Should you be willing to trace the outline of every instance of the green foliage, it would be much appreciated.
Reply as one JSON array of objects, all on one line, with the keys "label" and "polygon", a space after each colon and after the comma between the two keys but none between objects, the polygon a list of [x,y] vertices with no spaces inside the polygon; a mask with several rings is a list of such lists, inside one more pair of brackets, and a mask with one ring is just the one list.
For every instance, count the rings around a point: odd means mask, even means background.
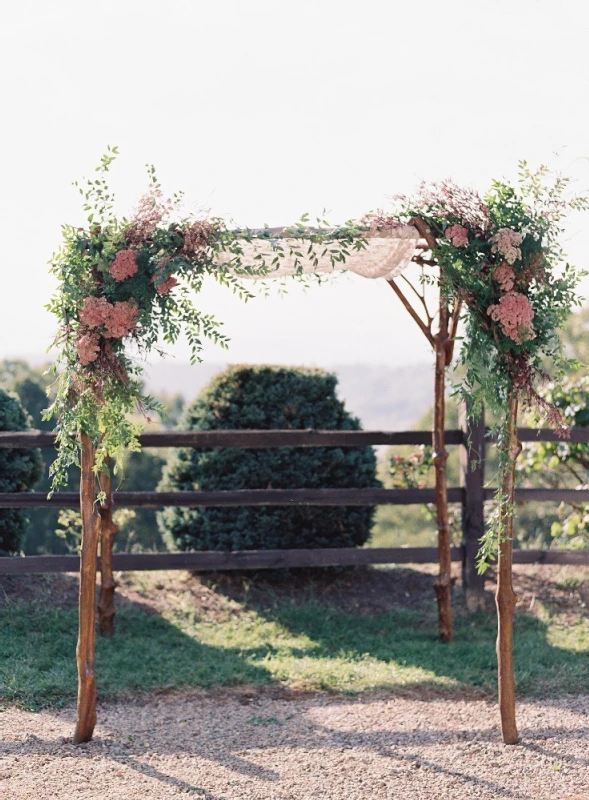
[{"label": "green foliage", "polygon": [[[539,442],[524,445],[518,468],[519,479],[529,485],[556,488],[574,488],[585,489],[589,482],[589,445],[563,440],[559,442]],[[563,383],[551,384],[543,391],[543,397],[558,408],[569,426],[582,428],[589,426],[589,377],[576,374]],[[557,518],[552,520],[547,544],[575,549],[589,547],[589,504],[580,501],[560,504]]]},{"label": "green foliage", "polygon": [[[31,491],[41,476],[42,462],[39,449],[26,448],[0,448],[0,492],[5,493]],[[28,521],[27,516],[24,511],[17,509],[0,509],[0,554],[4,555],[18,552]],[[0,389],[0,431],[22,431],[30,428],[30,419],[19,401],[18,397]]]},{"label": "green foliage", "polygon": [[[321,370],[265,366],[234,366],[217,375],[187,411],[181,428],[187,430],[258,429],[305,429],[358,430],[360,422],[348,413],[336,395],[336,377]],[[251,449],[220,448],[211,449],[180,449],[169,462],[160,488],[180,490],[281,489],[316,488],[361,488],[379,486],[375,475],[376,459],[372,448],[297,448]],[[359,507],[245,507],[239,508],[166,509],[158,517],[166,542],[180,550],[228,550],[359,546],[366,542],[370,533],[372,509]]]},{"label": "green foliage", "polygon": [[[476,418],[484,404],[497,420],[498,465],[501,476],[509,463],[507,431],[509,399],[515,396],[544,413],[550,425],[564,430],[564,421],[558,409],[539,395],[537,389],[546,377],[546,368],[551,367],[555,381],[561,380],[567,366],[558,334],[578,300],[574,291],[582,274],[565,261],[559,242],[563,229],[563,220],[569,211],[588,209],[587,198],[569,194],[568,180],[560,175],[552,175],[544,166],[533,172],[521,161],[518,185],[495,180],[483,201],[474,191],[461,189],[449,181],[420,188],[415,198],[402,198],[396,217],[405,220],[421,218],[435,239],[431,254],[439,268],[439,289],[451,304],[463,304],[465,331],[461,353],[461,375],[456,390]],[[499,491],[496,509],[489,532],[482,542],[479,567],[484,571],[502,535],[501,521],[513,516],[513,507]],[[383,226],[383,218],[376,218],[374,225]]]},{"label": "green foliage", "polygon": [[[165,200],[152,166],[148,168],[150,186],[131,219],[116,218],[114,199],[105,177],[118,152],[110,147],[96,170],[97,175],[78,186],[88,217],[85,229],[63,225],[63,245],[52,261],[51,270],[59,286],[48,307],[57,318],[59,327],[54,344],[59,350],[57,365],[57,396],[47,415],[56,417],[59,454],[52,466],[53,490],[67,482],[68,468],[79,464],[78,439],[82,431],[94,440],[96,456],[95,471],[99,472],[108,456],[113,460],[115,473],[122,465],[125,450],[137,451],[141,425],[130,418],[138,411],[148,413],[159,408],[154,398],[144,395],[140,367],[130,351],[144,355],[162,343],[174,344],[183,332],[191,348],[192,362],[198,360],[204,338],[226,348],[228,341],[216,320],[193,304],[207,274],[245,299],[253,296],[238,280],[243,276],[271,274],[287,258],[302,276],[304,259],[317,263],[319,257],[328,255],[332,264],[343,261],[350,250],[366,246],[358,229],[352,225],[332,230],[320,219],[317,228],[308,228],[306,217],[278,236],[269,229],[258,231],[230,230],[222,219],[177,218],[181,194]],[[246,257],[244,244],[255,239],[266,245]]]}]

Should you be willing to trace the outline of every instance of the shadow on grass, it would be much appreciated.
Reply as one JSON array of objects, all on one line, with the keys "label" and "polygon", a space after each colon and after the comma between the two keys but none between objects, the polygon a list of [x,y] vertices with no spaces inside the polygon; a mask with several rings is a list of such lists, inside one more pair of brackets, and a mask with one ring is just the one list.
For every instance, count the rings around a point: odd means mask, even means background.
[{"label": "shadow on grass", "polygon": [[[397,588],[385,611],[375,611],[379,604],[371,599],[366,613],[365,591],[352,590],[343,609],[330,601],[342,591],[342,575],[330,585],[327,602],[322,603],[322,592],[310,592],[302,603],[272,577],[254,588],[247,579],[241,592],[235,583],[219,584],[216,589],[242,601],[246,607],[297,636],[304,636],[315,644],[311,655],[317,659],[342,659],[358,663],[367,659],[407,669],[410,676],[412,667],[432,677],[399,682],[399,690],[473,691],[485,694],[496,694],[497,666],[495,650],[496,620],[494,610],[469,615],[462,609],[460,591],[454,591],[455,641],[449,645],[439,642],[436,607],[430,596],[432,577],[417,571],[404,568],[384,571],[368,569],[369,592],[373,595],[390,584],[398,576],[401,587],[412,587],[411,592],[404,592],[413,608],[404,608],[396,605],[404,591]],[[518,611],[515,623],[515,660],[517,691],[529,696],[587,693],[589,682],[589,620],[585,617],[572,626],[563,625],[557,619],[546,622],[524,611]],[[343,577],[344,583],[350,585],[350,575]],[[387,604],[380,595],[380,608]],[[354,693],[353,685],[345,689]]]},{"label": "shadow on grass", "polygon": [[[116,633],[106,640],[97,635],[96,670],[99,701],[158,690],[170,690],[194,687],[209,688],[242,685],[269,685],[274,679],[269,671],[248,661],[239,647],[214,647],[203,644],[160,616],[125,605],[117,612]],[[56,707],[70,704],[75,700],[77,680],[75,658],[78,621],[77,610],[55,610],[18,604],[3,610],[0,628],[0,699],[16,702],[32,710],[49,705]]]},{"label": "shadow on grass", "polygon": [[[210,689],[236,686],[283,687],[336,692],[353,695],[378,691],[427,695],[445,693],[496,694],[495,614],[463,615],[456,591],[456,641],[448,646],[438,642],[435,604],[431,594],[432,577],[415,570],[366,570],[278,576],[209,576],[185,592],[184,606],[164,618],[149,605],[149,592],[145,589],[137,602],[119,601],[115,636],[109,639],[97,638],[96,674],[100,701],[155,691],[194,688]],[[41,602],[8,603],[1,608],[0,638],[0,698],[32,708],[70,704],[75,698],[77,611],[71,607],[71,596],[77,581],[72,575],[63,587],[64,607],[51,608],[49,596]],[[515,625],[515,657],[518,694],[537,695],[586,693],[589,682],[589,622],[580,622],[570,628],[520,612]],[[219,601],[234,601],[229,611],[213,621],[205,619],[197,606],[199,589],[207,583]]]}]

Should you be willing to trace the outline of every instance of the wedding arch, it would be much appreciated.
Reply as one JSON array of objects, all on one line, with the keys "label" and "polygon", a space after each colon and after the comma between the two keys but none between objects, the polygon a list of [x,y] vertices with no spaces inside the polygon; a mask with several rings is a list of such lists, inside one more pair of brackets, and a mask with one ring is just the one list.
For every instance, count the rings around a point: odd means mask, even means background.
[{"label": "wedding arch", "polygon": [[96,685],[94,667],[97,548],[101,540],[102,581],[100,602],[101,626],[112,617],[114,584],[110,562],[115,527],[112,521],[111,470],[120,467],[125,449],[137,449],[140,426],[128,419],[131,412],[156,410],[157,404],[142,392],[141,369],[134,356],[157,348],[160,340],[173,343],[183,330],[197,359],[203,337],[227,345],[216,319],[197,310],[192,301],[207,275],[246,297],[245,279],[310,275],[346,268],[368,278],[386,278],[403,300],[407,300],[394,280],[413,262],[437,269],[433,280],[440,292],[436,332],[427,309],[425,322],[404,302],[436,351],[434,438],[440,562],[437,590],[442,639],[452,639],[444,434],[444,384],[461,310],[465,309],[466,338],[461,357],[466,372],[460,390],[474,412],[485,399],[496,413],[501,479],[495,523],[483,544],[481,564],[496,550],[499,557],[497,600],[498,620],[499,697],[504,741],[517,742],[512,649],[512,619],[515,602],[511,574],[515,461],[519,452],[515,431],[518,401],[539,405],[564,432],[556,410],[540,398],[534,386],[543,378],[543,359],[550,357],[558,367],[563,364],[555,333],[575,301],[576,270],[568,266],[558,273],[560,222],[568,208],[586,208],[585,198],[565,198],[566,180],[545,187],[546,170],[531,174],[524,163],[519,187],[496,181],[484,202],[475,192],[462,190],[449,182],[421,188],[415,198],[401,198],[393,214],[373,213],[362,221],[334,228],[321,221],[313,228],[305,218],[291,227],[234,230],[219,218],[179,218],[179,196],[167,201],[151,167],[151,187],[130,219],[117,219],[105,175],[117,153],[115,147],[104,155],[95,178],[78,187],[88,214],[86,228],[63,227],[64,244],[51,266],[60,284],[50,306],[59,319],[56,399],[48,414],[57,416],[58,456],[52,467],[55,489],[65,482],[72,463],[81,467],[80,498],[82,529],[78,647],[78,704],[74,743],[91,740],[96,719]]}]

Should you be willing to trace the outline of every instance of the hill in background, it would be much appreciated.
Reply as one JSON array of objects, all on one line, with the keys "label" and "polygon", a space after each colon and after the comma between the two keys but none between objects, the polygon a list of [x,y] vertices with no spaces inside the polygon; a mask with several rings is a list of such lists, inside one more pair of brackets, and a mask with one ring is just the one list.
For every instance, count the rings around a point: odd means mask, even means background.
[{"label": "hill in background", "polygon": [[[339,395],[351,412],[359,417],[365,429],[380,430],[396,430],[409,429],[432,406],[433,380],[433,366],[426,363],[400,367],[375,366],[362,364],[350,365],[338,365],[328,368],[339,376]],[[192,366],[186,363],[163,361],[150,365],[146,372],[146,384],[150,392],[157,394],[181,394],[189,403],[218,371],[225,367],[220,364],[203,363]]]}]

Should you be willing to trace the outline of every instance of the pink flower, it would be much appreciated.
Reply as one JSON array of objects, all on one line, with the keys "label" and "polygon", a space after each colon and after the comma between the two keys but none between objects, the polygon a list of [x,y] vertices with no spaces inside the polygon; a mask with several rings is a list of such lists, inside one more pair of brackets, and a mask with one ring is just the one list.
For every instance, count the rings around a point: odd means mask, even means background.
[{"label": "pink flower", "polygon": [[166,281],[157,287],[157,294],[166,294],[173,288],[178,284],[178,280],[174,277],[170,276]]},{"label": "pink flower", "polygon": [[214,225],[207,221],[200,220],[196,220],[189,225],[184,231],[184,243],[181,252],[190,257],[199,260],[203,259],[206,255]]},{"label": "pink flower", "polygon": [[136,325],[136,318],[138,307],[135,301],[109,303],[106,298],[90,296],[85,299],[80,314],[80,321],[89,328],[102,328],[103,335],[108,338],[121,338],[130,334]]},{"label": "pink flower", "polygon": [[99,340],[99,334],[88,332],[77,341],[76,348],[81,365],[85,366],[96,360],[100,351]]},{"label": "pink flower", "polygon": [[118,251],[109,269],[110,274],[116,281],[120,282],[132,276],[137,273],[138,267],[135,258],[135,253],[129,249],[128,249]]},{"label": "pink flower", "polygon": [[468,244],[468,229],[461,225],[454,225],[448,227],[445,232],[446,239],[450,240],[455,247],[466,247]]},{"label": "pink flower", "polygon": [[90,328],[98,328],[104,324],[110,312],[111,307],[106,298],[102,297],[89,296],[84,301],[80,314],[80,321]]},{"label": "pink flower", "polygon": [[504,334],[519,344],[534,338],[536,334],[533,327],[534,312],[529,300],[525,295],[514,292],[509,292],[501,297],[498,303],[488,307],[487,312],[492,319],[499,323]]},{"label": "pink flower", "polygon": [[174,206],[173,202],[164,198],[160,188],[153,186],[140,200],[137,208],[131,220],[126,233],[127,240],[133,243],[139,244],[153,236],[159,226],[170,214]]},{"label": "pink flower", "polygon": [[515,278],[515,274],[509,263],[503,263],[494,270],[493,277],[499,285],[502,292],[510,292],[513,290]]},{"label": "pink flower", "polygon": [[104,335],[108,338],[121,338],[130,334],[135,327],[138,308],[137,304],[132,300],[127,302],[115,302],[110,308],[109,315],[105,322],[106,327],[106,331]]},{"label": "pink flower", "polygon": [[498,230],[496,234],[489,239],[493,243],[491,250],[494,253],[499,253],[504,256],[508,264],[512,265],[518,258],[521,258],[521,253],[520,246],[524,239],[524,234],[508,228],[503,228]]}]

